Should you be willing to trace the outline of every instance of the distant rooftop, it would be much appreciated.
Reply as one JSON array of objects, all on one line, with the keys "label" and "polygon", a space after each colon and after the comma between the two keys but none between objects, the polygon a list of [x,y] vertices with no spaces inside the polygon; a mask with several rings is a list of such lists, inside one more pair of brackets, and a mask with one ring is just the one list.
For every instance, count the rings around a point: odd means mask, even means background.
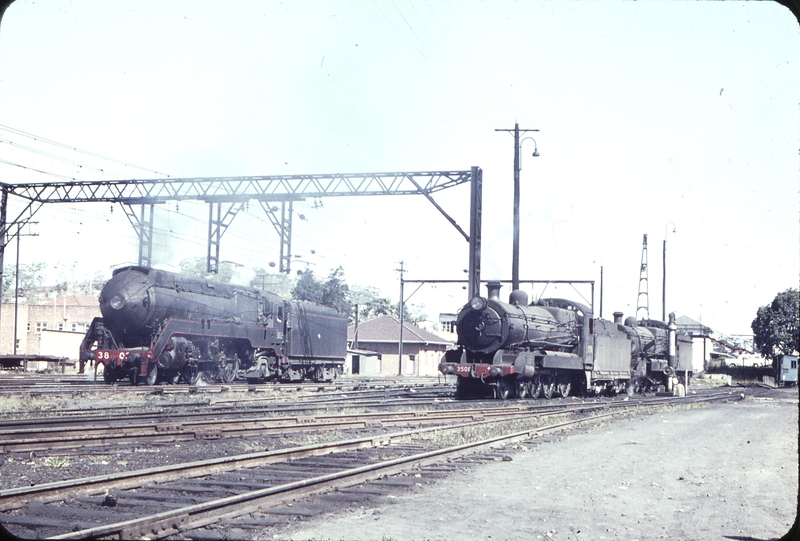
[{"label": "distant rooftop", "polygon": [[[385,315],[359,324],[358,337],[359,342],[398,342],[399,338],[400,324],[399,319],[394,316]],[[452,342],[404,321],[403,330],[403,343],[411,343],[452,344]],[[351,324],[348,328],[348,340],[354,340],[355,326]]]},{"label": "distant rooftop", "polygon": [[686,316],[680,316],[675,319],[679,329],[695,335],[709,335],[714,332],[710,327],[706,326],[701,323]]}]

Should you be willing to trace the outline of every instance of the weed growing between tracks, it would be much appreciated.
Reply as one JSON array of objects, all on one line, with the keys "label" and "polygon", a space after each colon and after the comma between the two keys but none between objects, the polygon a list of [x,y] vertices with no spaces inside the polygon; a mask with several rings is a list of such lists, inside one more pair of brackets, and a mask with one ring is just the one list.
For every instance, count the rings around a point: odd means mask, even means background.
[{"label": "weed growing between tracks", "polygon": [[69,467],[70,463],[68,459],[64,457],[50,457],[44,460],[44,465],[52,468],[65,468]]}]

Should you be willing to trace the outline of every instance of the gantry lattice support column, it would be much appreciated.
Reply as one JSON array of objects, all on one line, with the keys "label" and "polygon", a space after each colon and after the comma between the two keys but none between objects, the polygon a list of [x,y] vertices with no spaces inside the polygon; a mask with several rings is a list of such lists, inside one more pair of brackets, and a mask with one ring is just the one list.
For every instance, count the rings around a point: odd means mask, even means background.
[{"label": "gantry lattice support column", "polygon": [[218,274],[219,270],[221,237],[232,222],[238,212],[244,208],[245,202],[240,201],[231,203],[226,203],[224,207],[225,211],[223,215],[223,203],[218,201],[216,202],[209,202],[209,221],[208,240],[207,263],[207,272],[210,274]]},{"label": "gantry lattice support column", "polygon": [[139,238],[138,266],[150,267],[152,260],[153,238],[154,213],[154,203],[142,203],[140,206],[140,213],[138,217],[132,204],[120,203],[123,209]]}]

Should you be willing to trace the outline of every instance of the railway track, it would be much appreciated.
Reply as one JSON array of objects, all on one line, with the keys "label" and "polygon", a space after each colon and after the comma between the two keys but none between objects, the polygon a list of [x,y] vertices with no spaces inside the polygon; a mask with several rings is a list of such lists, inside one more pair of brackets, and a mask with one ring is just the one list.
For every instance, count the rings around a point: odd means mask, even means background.
[{"label": "railway track", "polygon": [[497,419],[512,419],[527,415],[571,411],[587,411],[605,406],[596,404],[567,402],[531,405],[524,404],[501,406],[420,411],[382,412],[288,416],[256,416],[242,417],[242,413],[221,417],[215,413],[198,414],[188,417],[167,418],[161,415],[96,418],[89,422],[83,419],[42,419],[0,424],[0,453],[23,453],[73,449],[83,450],[90,447],[132,445],[253,436],[278,436],[299,432],[361,429],[378,429],[405,426],[441,425],[468,420]]},{"label": "railway track", "polygon": [[[389,486],[407,484],[409,476],[438,475],[459,468],[461,461],[482,460],[476,453],[491,453],[491,446],[527,438],[576,424],[596,422],[621,413],[650,406],[690,404],[701,401],[727,400],[739,397],[728,392],[702,397],[600,403],[590,412],[530,412],[518,419],[483,419],[338,441],[206,460],[0,491],[0,519],[12,533],[55,539],[98,538],[160,538],[178,535],[191,538],[191,532],[202,528],[240,526],[262,528],[286,513],[302,514],[299,509],[288,509],[285,501],[315,495],[323,502],[330,498],[356,501]],[[438,434],[461,434],[488,429],[496,433],[472,442],[450,445],[435,441]]]},{"label": "railway track", "polygon": [[[416,399],[412,401],[374,400],[345,393],[341,398],[342,404],[332,404],[325,398],[305,404],[301,402],[279,403],[269,402],[211,404],[207,402],[171,404],[171,407],[148,412],[138,411],[124,414],[116,413],[119,408],[105,410],[98,415],[94,407],[90,416],[85,409],[69,411],[70,415],[54,417],[23,418],[0,420],[0,453],[38,453],[57,450],[68,450],[136,444],[157,443],[269,435],[282,435],[294,432],[333,430],[369,429],[401,426],[442,424],[469,418],[487,418],[553,411],[588,410],[597,407],[595,402],[576,402],[572,399],[551,401],[465,402]],[[331,413],[340,405],[349,410],[357,407],[358,413]]]},{"label": "railway track", "polygon": [[413,389],[417,392],[435,392],[454,389],[454,384],[447,383],[444,378],[423,377],[417,378],[384,378],[378,379],[354,377],[342,377],[328,383],[277,383],[251,384],[238,380],[229,384],[211,383],[204,383],[196,385],[172,385],[162,384],[154,386],[140,385],[135,387],[126,381],[111,385],[86,379],[86,375],[74,374],[57,375],[35,374],[6,374],[0,374],[0,396],[24,395],[29,396],[57,396],[79,392],[100,394],[163,395],[212,395],[230,393],[272,393],[278,395],[317,395],[323,393],[393,390]]}]

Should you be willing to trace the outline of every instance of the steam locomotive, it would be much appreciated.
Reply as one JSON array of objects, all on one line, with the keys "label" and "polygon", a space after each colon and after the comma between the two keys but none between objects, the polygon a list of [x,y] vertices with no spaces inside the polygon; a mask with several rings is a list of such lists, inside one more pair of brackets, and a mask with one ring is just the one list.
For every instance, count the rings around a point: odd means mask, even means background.
[{"label": "steam locomotive", "polygon": [[631,316],[622,324],[622,313],[615,311],[613,322],[593,317],[591,309],[583,304],[563,299],[547,298],[528,304],[527,293],[519,290],[511,291],[508,304],[499,299],[500,282],[488,282],[488,298],[477,296],[461,309],[457,317],[457,349],[448,350],[439,366],[440,373],[458,375],[456,395],[460,399],[478,396],[550,398],[555,395],[611,393],[626,392],[633,397],[637,392],[658,391],[684,391],[691,375],[692,345],[690,336],[677,331],[674,312],[667,323],[654,320],[637,321]]},{"label": "steam locomotive", "polygon": [[287,301],[272,293],[139,266],[118,268],[102,289],[99,300],[102,316],[94,319],[80,346],[81,373],[87,360],[104,366],[103,377],[107,384],[126,378],[137,385],[142,377],[149,384],[183,381],[194,385],[201,376],[214,381],[231,382],[239,375],[250,382],[279,381],[330,381],[342,372],[347,346],[347,321],[332,309],[305,302]]}]

